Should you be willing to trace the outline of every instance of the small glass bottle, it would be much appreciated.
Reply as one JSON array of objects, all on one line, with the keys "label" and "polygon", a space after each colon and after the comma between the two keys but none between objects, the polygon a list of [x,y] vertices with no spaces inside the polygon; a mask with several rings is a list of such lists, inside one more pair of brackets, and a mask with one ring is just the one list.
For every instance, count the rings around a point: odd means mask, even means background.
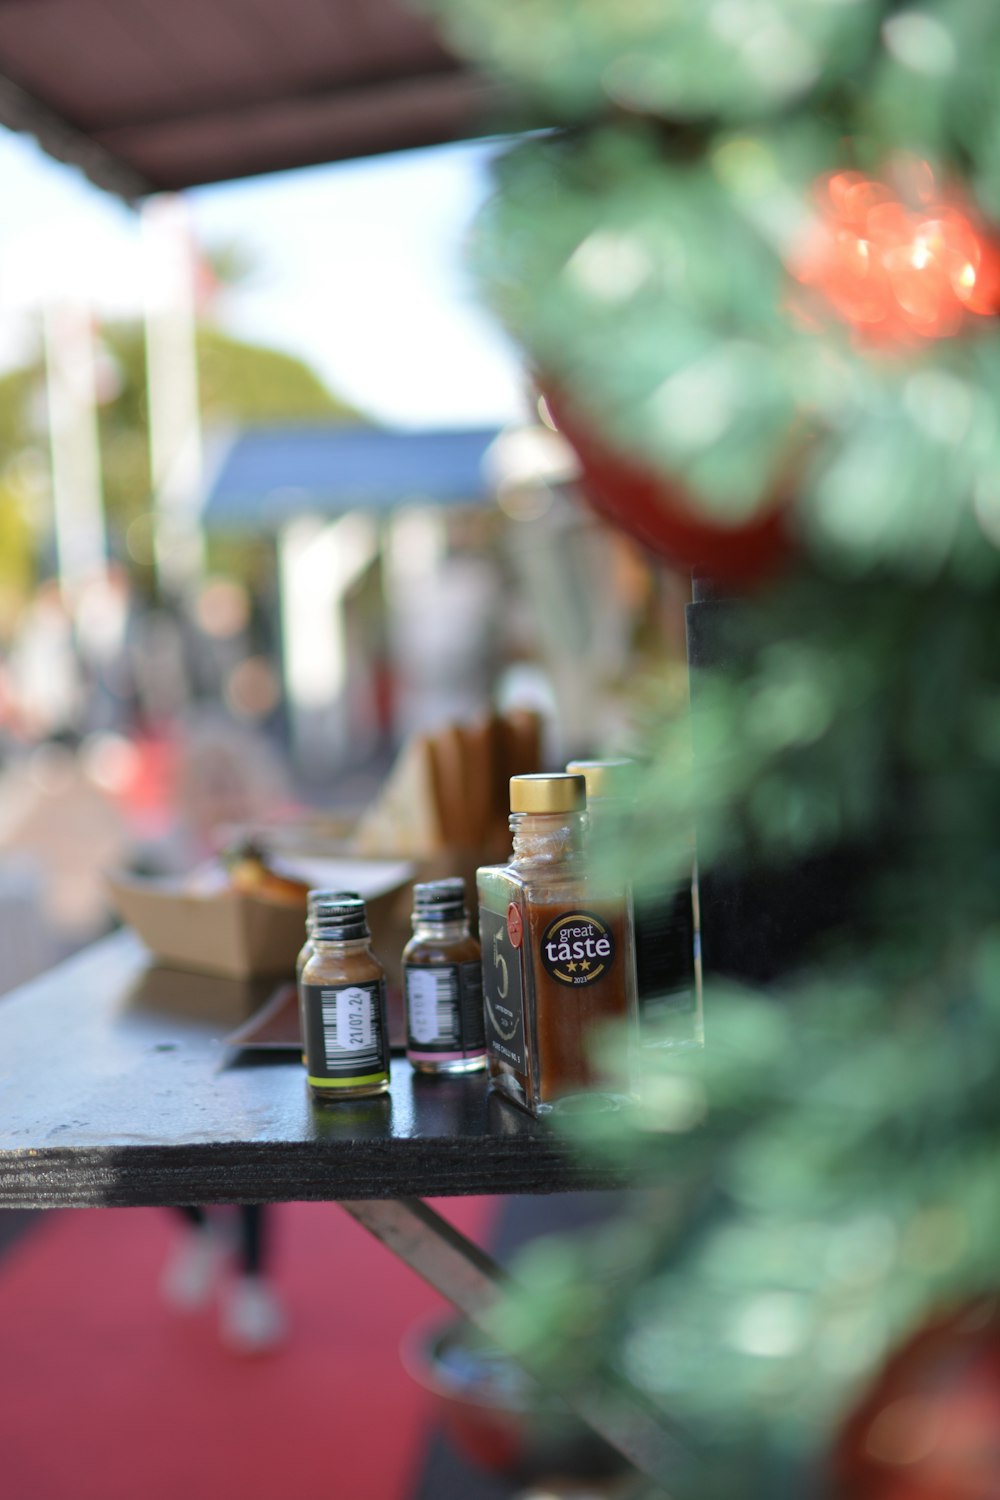
[{"label": "small glass bottle", "polygon": [[484,1069],[486,1056],[482,993],[481,947],[470,931],[463,878],[452,878],[414,885],[413,934],[402,954],[407,1031],[407,1056],[416,1070],[425,1073],[466,1073]]},{"label": "small glass bottle", "polygon": [[305,941],[297,956],[295,970],[295,977],[299,1000],[300,1028],[303,1049],[302,1059],[305,1064],[305,1046],[306,1026],[301,985],[301,976],[306,964],[314,951],[313,944],[314,916],[317,902],[323,901],[338,900],[348,897],[357,898],[358,892],[336,891],[310,889],[307,894],[307,907],[305,921]]},{"label": "small glass bottle", "polygon": [[[643,1044],[657,1047],[686,1048],[702,1046],[704,1038],[701,972],[699,959],[695,876],[692,868],[691,878],[657,891],[629,892],[635,943],[637,1004]],[[566,771],[584,776],[587,788],[588,824],[593,846],[599,850],[602,840],[621,836],[627,824],[628,773],[636,764],[626,759],[570,761]]]},{"label": "small glass bottle", "polygon": [[624,904],[587,875],[584,857],[586,791],[583,776],[563,774],[514,776],[509,783],[513,853],[508,865],[483,867],[477,872],[488,1063],[491,1085],[536,1115],[582,1103],[608,1102],[612,1085],[595,1054],[596,1037],[604,1023],[637,1020],[630,929]]},{"label": "small glass bottle", "polygon": [[389,1048],[384,967],[371,951],[365,904],[358,895],[338,893],[318,893],[311,915],[311,953],[306,960],[298,980],[308,1086],[314,1099],[323,1102],[383,1093],[389,1088]]}]

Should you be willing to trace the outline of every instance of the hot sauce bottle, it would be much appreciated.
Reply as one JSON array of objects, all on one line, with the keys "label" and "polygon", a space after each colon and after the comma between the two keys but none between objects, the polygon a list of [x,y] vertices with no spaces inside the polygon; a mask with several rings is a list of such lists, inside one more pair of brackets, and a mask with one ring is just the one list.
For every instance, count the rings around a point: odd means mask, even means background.
[{"label": "hot sauce bottle", "polygon": [[319,892],[311,913],[310,935],[312,947],[299,976],[300,1007],[308,1085],[312,1096],[320,1102],[384,1093],[389,1088],[389,1050],[384,967],[371,951],[365,903],[359,896],[334,892],[325,899]]},{"label": "hot sauce bottle", "polygon": [[295,978],[299,1004],[300,1032],[302,1039],[302,1062],[306,1063],[305,1050],[305,1040],[307,1029],[301,978],[304,969],[314,952],[314,921],[317,904],[340,900],[344,898],[359,899],[358,892],[338,891],[312,888],[307,893],[307,912],[305,922],[305,941],[296,959]]},{"label": "hot sauce bottle", "polygon": [[465,903],[465,881],[459,877],[417,884],[413,888],[412,936],[402,954],[407,1030],[407,1056],[417,1071],[432,1073],[463,1073],[483,1070],[486,1058],[482,998],[481,954],[479,942],[470,934],[469,918]]},{"label": "hot sauce bottle", "polygon": [[584,854],[586,794],[584,777],[562,773],[510,778],[512,857],[507,865],[481,868],[477,873],[488,1067],[491,1086],[536,1115],[582,1102],[605,1102],[616,1096],[596,1054],[601,1028],[610,1021],[636,1023],[630,925],[624,904],[586,869]]}]

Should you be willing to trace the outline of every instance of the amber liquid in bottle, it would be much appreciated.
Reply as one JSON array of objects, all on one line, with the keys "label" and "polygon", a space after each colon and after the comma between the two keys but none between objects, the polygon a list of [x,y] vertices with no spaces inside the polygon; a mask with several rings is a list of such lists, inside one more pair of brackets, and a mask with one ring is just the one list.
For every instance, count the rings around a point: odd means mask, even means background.
[{"label": "amber liquid in bottle", "polygon": [[461,877],[417,884],[414,888],[413,934],[402,954],[407,1030],[407,1057],[416,1071],[431,1074],[448,1074],[481,1071],[485,1066],[486,1055],[483,1018],[481,956],[479,941],[471,935],[465,901],[465,883]]},{"label": "amber liquid in bottle", "polygon": [[[638,1016],[643,1047],[654,1049],[700,1047],[704,1042],[701,975],[698,948],[697,883],[694,870],[689,881],[658,890],[624,891],[623,895],[633,926]],[[620,863],[622,847],[628,847],[630,824],[637,815],[628,777],[637,769],[634,762],[621,758],[606,760],[579,760],[568,763],[566,772],[583,775],[587,785],[588,842],[592,864],[599,868],[608,853],[611,863]]]},{"label": "amber liquid in bottle", "polygon": [[[583,782],[580,776],[512,779],[514,854],[507,866],[485,867],[478,872],[489,1073],[493,1087],[537,1115],[555,1108],[604,1106],[622,1093],[600,1064],[600,1028],[614,1021],[635,1023],[635,996],[630,929],[625,908],[588,878],[583,857]],[[557,811],[519,811],[516,802],[545,796],[555,803]],[[578,794],[565,785],[538,790],[517,788],[515,784],[544,780],[550,783],[578,783]]]},{"label": "amber liquid in bottle", "polygon": [[[601,1026],[610,1021],[624,1021],[630,1016],[625,970],[626,934],[623,911],[584,899],[579,905],[587,919],[596,918],[607,935],[615,957],[607,974],[580,986],[570,986],[550,975],[545,948],[556,946],[546,938],[560,922],[571,932],[585,932],[589,922],[567,921],[579,914],[563,903],[535,903],[528,899],[528,944],[535,959],[532,976],[539,1094],[543,1102],[600,1089],[608,1082],[593,1054],[595,1039]],[[602,939],[591,937],[567,941],[572,953],[577,947],[592,948]],[[576,963],[600,962],[585,956]],[[591,932],[600,930],[594,922]]]},{"label": "amber liquid in bottle", "polygon": [[321,904],[333,901],[349,900],[353,901],[362,899],[356,891],[336,891],[314,888],[308,891],[305,927],[305,941],[297,956],[295,970],[295,981],[298,999],[300,1034],[302,1041],[301,1061],[307,1066],[306,1039],[308,1028],[307,1014],[301,979],[306,966],[315,953],[314,939],[316,910]]},{"label": "amber liquid in bottle", "polygon": [[336,895],[318,905],[312,924],[312,949],[298,978],[308,1088],[313,1099],[322,1103],[383,1093],[389,1088],[389,1054],[384,967],[372,952],[363,902],[359,897]]}]

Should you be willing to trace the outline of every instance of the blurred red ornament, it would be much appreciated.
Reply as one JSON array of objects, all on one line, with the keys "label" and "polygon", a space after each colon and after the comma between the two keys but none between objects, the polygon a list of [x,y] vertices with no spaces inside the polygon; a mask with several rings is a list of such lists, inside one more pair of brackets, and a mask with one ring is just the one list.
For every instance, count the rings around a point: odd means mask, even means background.
[{"label": "blurred red ornament", "polygon": [[678,569],[701,571],[721,583],[738,587],[753,584],[778,571],[792,551],[785,524],[784,496],[747,522],[729,527],[701,517],[684,487],[610,446],[588,419],[558,393],[546,388],[545,401],[556,425],[575,451],[581,467],[581,486],[594,509]]},{"label": "blurred red ornament", "polygon": [[941,195],[927,163],[908,163],[906,203],[888,185],[855,172],[841,172],[822,179],[817,188],[818,223],[790,267],[799,282],[816,290],[832,311],[868,341],[890,345],[953,336],[973,325],[978,318],[995,316],[1000,309],[1000,244],[968,211]]},{"label": "blurred red ornament", "polygon": [[840,1431],[833,1458],[834,1500],[1000,1500],[1000,1303],[995,1297],[976,1301],[928,1322],[893,1354]]}]

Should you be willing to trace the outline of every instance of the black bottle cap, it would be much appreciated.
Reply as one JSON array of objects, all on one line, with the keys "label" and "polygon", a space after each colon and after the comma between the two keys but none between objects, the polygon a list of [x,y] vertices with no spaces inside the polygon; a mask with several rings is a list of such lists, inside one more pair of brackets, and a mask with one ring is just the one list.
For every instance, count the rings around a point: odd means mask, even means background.
[{"label": "black bottle cap", "polygon": [[369,933],[364,900],[354,892],[314,892],[314,903],[311,913],[315,936],[321,940],[349,940],[367,937]]},{"label": "black bottle cap", "polygon": [[310,889],[307,896],[307,909],[310,914],[314,913],[319,903],[341,902],[347,900],[358,900],[362,899],[357,891],[317,889]]},{"label": "black bottle cap", "polygon": [[465,900],[465,880],[459,876],[435,881],[415,884],[413,890],[414,913],[421,921],[442,922],[459,920],[467,915]]}]

